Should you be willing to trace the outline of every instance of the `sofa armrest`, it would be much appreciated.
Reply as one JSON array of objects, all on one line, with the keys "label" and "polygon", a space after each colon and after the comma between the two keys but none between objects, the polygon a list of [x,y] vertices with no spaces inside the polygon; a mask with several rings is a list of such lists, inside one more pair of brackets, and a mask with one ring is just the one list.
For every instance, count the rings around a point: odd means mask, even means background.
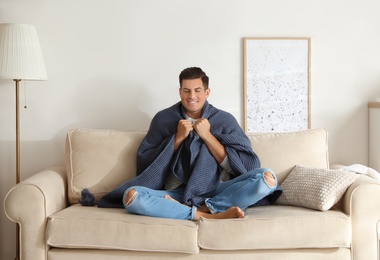
[{"label": "sofa armrest", "polygon": [[20,255],[22,260],[35,259],[46,259],[47,251],[48,247],[45,242],[45,230],[48,216],[55,212],[59,211],[67,206],[67,181],[65,168],[57,166],[42,171],[21,182],[12,188],[5,197],[4,204],[5,213],[11,221],[19,223],[20,227]]},{"label": "sofa armrest", "polygon": [[380,219],[380,182],[369,177],[365,176],[360,176],[348,189],[342,199],[343,205],[343,210],[347,215],[351,216],[352,228],[352,239],[351,252],[353,256],[352,259],[359,260],[378,260],[378,244],[379,240],[377,227]]}]

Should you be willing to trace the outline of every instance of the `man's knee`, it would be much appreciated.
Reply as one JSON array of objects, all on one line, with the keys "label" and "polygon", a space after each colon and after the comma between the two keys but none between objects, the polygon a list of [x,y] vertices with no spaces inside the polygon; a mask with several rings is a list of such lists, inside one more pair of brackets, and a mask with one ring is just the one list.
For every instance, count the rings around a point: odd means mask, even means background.
[{"label": "man's knee", "polygon": [[127,193],[125,197],[125,198],[124,202],[126,206],[128,206],[133,202],[136,197],[138,193],[135,189],[130,189]]},{"label": "man's knee", "polygon": [[270,171],[265,171],[264,174],[264,178],[267,184],[272,188],[276,186],[276,181],[274,176],[273,173],[269,172]]}]

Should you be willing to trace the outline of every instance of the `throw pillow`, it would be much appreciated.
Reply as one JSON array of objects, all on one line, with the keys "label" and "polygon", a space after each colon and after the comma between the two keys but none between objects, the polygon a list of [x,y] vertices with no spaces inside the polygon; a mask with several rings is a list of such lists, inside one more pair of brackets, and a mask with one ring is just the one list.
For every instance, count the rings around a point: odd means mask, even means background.
[{"label": "throw pillow", "polygon": [[328,210],[339,201],[347,189],[358,177],[356,173],[339,170],[306,167],[297,165],[294,168],[282,184],[281,187],[283,191],[281,196],[277,199],[277,204],[296,206],[319,210],[324,211]]}]

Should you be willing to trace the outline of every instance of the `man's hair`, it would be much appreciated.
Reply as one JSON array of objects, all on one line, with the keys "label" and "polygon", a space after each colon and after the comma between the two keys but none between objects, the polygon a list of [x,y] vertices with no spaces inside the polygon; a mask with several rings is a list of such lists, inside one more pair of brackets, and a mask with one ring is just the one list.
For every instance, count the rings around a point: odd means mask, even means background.
[{"label": "man's hair", "polygon": [[183,80],[194,79],[201,79],[205,90],[208,89],[209,81],[209,79],[205,72],[200,68],[198,67],[190,67],[185,69],[180,73],[179,78],[180,87],[182,88],[182,82]]}]

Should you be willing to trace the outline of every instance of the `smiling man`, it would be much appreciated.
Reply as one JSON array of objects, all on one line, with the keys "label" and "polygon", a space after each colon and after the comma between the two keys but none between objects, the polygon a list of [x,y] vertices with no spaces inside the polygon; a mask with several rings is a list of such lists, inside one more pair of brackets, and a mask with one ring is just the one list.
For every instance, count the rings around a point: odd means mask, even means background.
[{"label": "smiling man", "polygon": [[198,220],[202,217],[219,219],[244,217],[244,209],[255,204],[266,204],[273,203],[281,192],[272,169],[260,168],[260,162],[258,157],[252,149],[250,141],[233,116],[229,113],[211,106],[206,99],[210,96],[209,79],[203,70],[197,67],[191,67],[182,71],[179,76],[179,93],[181,101],[157,113],[152,120],[149,130],[139,147],[137,154],[137,177],[125,183],[102,198],[98,203],[99,207],[124,207],[130,213],[156,217],[193,220]]}]

